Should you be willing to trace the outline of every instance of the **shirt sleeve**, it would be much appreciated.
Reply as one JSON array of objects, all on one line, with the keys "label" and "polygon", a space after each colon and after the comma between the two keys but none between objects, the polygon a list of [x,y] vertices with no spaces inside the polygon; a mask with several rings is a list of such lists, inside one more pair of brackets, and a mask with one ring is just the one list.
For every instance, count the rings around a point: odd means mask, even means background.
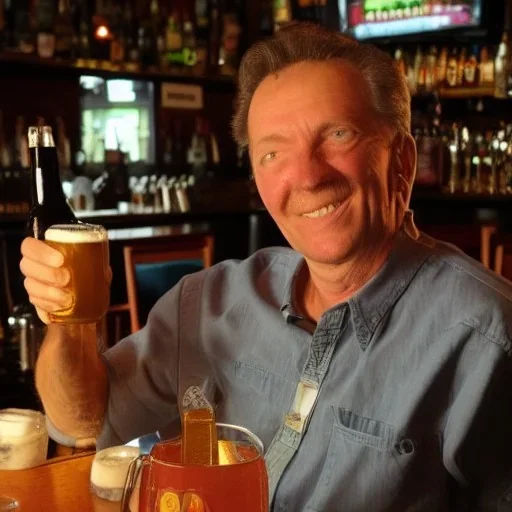
[{"label": "shirt sleeve", "polygon": [[177,390],[179,351],[179,343],[180,297],[183,284],[183,279],[159,300],[151,310],[145,327],[121,341],[102,355],[107,368],[109,387],[109,398],[102,431],[97,441],[98,449],[125,443],[140,436],[160,430],[179,420],[176,396]]},{"label": "shirt sleeve", "polygon": [[512,512],[512,361],[509,353],[500,345],[478,333],[475,339],[468,344],[461,358],[461,368],[454,380],[459,381],[443,434],[443,458],[445,466],[454,478],[460,493],[465,495],[464,502],[468,503],[468,509],[472,512]]}]

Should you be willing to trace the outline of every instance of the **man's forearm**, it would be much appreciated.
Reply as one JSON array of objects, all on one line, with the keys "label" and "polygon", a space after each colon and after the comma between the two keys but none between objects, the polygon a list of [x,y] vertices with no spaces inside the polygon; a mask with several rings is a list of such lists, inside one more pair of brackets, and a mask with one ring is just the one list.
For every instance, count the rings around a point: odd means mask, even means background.
[{"label": "man's forearm", "polygon": [[107,370],[99,356],[97,328],[95,324],[81,325],[62,325],[50,324],[37,361],[35,378],[37,389],[48,417],[57,430],[75,439],[95,439],[101,430],[107,401]]}]

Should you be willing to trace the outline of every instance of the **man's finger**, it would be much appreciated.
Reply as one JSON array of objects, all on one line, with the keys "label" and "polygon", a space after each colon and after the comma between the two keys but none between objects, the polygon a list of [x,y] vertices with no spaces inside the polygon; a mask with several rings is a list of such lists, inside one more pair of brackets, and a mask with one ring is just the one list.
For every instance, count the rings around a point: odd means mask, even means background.
[{"label": "man's finger", "polygon": [[45,265],[56,268],[61,267],[64,263],[64,256],[57,250],[51,247],[42,241],[27,236],[23,241],[21,245],[21,252],[24,257],[37,262],[44,262]]},{"label": "man's finger", "polygon": [[57,268],[49,266],[27,258],[24,256],[20,262],[20,270],[25,277],[30,278],[49,284],[49,285],[61,288],[67,286],[70,280],[70,274],[69,270],[63,267]]}]

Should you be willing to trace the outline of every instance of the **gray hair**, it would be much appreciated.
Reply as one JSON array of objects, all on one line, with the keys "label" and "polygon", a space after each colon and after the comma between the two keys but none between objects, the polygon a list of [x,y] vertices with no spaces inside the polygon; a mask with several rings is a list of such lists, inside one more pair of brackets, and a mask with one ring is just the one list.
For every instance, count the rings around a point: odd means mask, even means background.
[{"label": "gray hair", "polygon": [[240,147],[248,147],[248,129],[247,124],[249,108],[254,92],[262,81],[269,75],[280,71],[289,66],[305,61],[323,62],[340,60],[351,64],[360,71],[367,84],[375,114],[385,122],[395,131],[395,135],[407,136],[410,132],[411,113],[410,108],[410,93],[405,78],[388,54],[369,44],[362,44],[345,35],[311,23],[296,23],[281,29],[274,36],[256,43],[247,51],[242,60],[238,75],[238,89],[236,109],[232,124],[234,138]]}]

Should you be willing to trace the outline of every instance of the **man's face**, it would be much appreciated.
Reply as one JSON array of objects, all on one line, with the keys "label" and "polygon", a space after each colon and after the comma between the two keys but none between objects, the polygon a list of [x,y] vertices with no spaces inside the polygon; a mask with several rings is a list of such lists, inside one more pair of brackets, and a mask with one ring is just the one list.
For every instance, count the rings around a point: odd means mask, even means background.
[{"label": "man's face", "polygon": [[349,64],[337,62],[305,62],[286,68],[277,75],[269,75],[258,87],[251,102],[248,118],[249,148],[256,183],[263,202],[291,246],[305,256],[308,261],[326,264],[340,264],[362,256],[367,256],[390,240],[397,228],[396,217],[395,173],[391,147],[392,132],[389,127],[377,119],[371,108],[366,85],[358,70]]}]

